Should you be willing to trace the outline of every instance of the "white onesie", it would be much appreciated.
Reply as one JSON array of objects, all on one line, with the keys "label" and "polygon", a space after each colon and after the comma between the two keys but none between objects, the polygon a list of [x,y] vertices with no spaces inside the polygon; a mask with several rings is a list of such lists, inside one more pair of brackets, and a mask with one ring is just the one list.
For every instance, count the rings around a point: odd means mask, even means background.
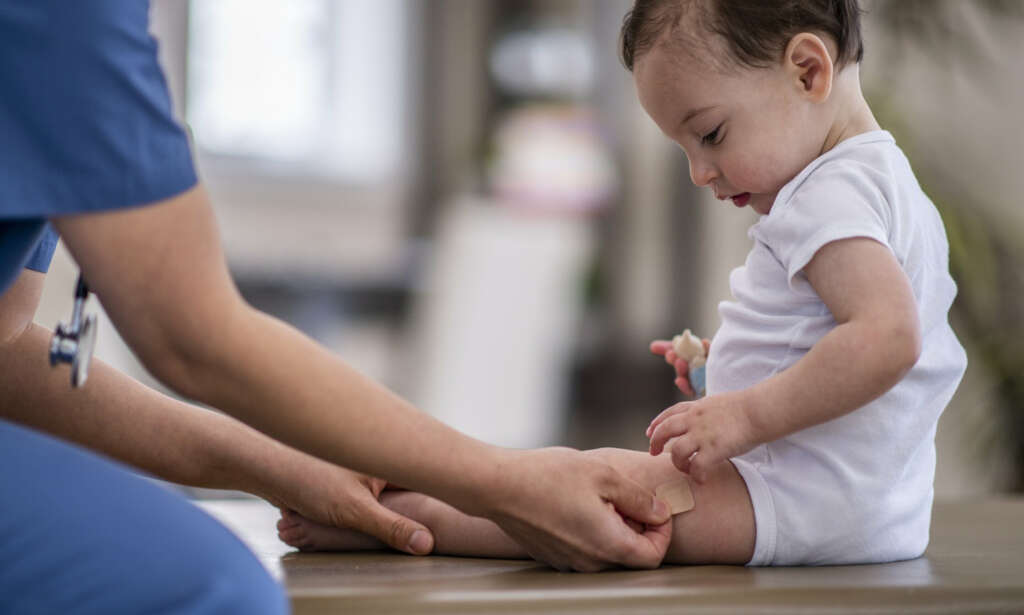
[{"label": "white onesie", "polygon": [[[934,435],[938,418],[955,391],[966,366],[966,356],[946,318],[957,289],[948,272],[948,243],[938,211],[920,188],[905,156],[887,131],[876,131],[851,137],[812,162],[780,191],[771,210],[748,230],[755,243],[744,265],[730,273],[733,301],[719,304],[722,325],[712,341],[707,367],[707,394],[742,390],[793,365],[837,323],[801,271],[824,244],[843,238],[868,237],[890,248],[912,284],[922,328],[922,351],[918,363],[895,387],[875,401],[851,413],[760,446],[732,460],[745,481],[753,503],[756,522],[756,547],[749,565],[802,565],[882,562],[920,557],[928,543],[935,463]],[[877,360],[886,361],[885,348],[880,349]]]}]

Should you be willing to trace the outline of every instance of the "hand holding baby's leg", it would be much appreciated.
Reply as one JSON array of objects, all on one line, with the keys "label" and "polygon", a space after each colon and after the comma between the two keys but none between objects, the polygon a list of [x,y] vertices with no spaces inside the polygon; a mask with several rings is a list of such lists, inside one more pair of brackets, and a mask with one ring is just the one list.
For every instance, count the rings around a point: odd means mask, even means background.
[{"label": "hand holding baby's leg", "polygon": [[[693,510],[674,515],[671,527],[672,539],[665,561],[669,563],[702,564],[744,564],[751,558],[755,532],[752,506],[743,481],[731,463],[723,463],[710,470],[708,480],[702,484],[691,481],[674,467],[668,455],[654,457],[639,451],[605,448],[585,452],[609,464],[619,472],[652,490],[668,482],[685,480],[692,491],[696,506]],[[526,558],[528,554],[490,521],[466,515],[444,503],[419,493],[403,491],[384,491],[381,502],[391,510],[425,525],[435,536],[435,554],[458,555],[476,557]],[[279,536],[285,543],[306,551],[320,550],[343,551],[387,549],[385,544],[356,531],[318,524],[293,513],[285,512],[278,524]],[[647,528],[633,527],[638,532]]]},{"label": "hand holding baby's leg", "polygon": [[[527,558],[527,553],[489,520],[467,515],[443,502],[419,493],[399,490],[389,490],[381,493],[381,503],[390,510],[425,525],[434,536],[434,554],[503,558]],[[350,529],[328,526],[313,522],[297,514],[284,511],[278,525],[279,537],[283,542],[304,551],[355,551],[388,549],[387,545],[371,537]]]},{"label": "hand holding baby's leg", "polygon": [[664,562],[676,564],[746,564],[753,555],[755,530],[753,509],[744,481],[731,463],[722,463],[709,470],[708,478],[703,484],[693,481],[674,467],[669,455],[654,457],[639,451],[606,448],[587,451],[587,455],[595,455],[625,475],[653,490],[659,486],[677,481],[686,482],[693,496],[695,508],[672,516],[672,539]]},{"label": "hand holding baby's leg", "polygon": [[282,509],[280,518],[277,523],[278,536],[281,541],[302,551],[359,551],[388,549],[387,545],[371,536],[351,529],[325,525],[308,519],[293,511]]}]

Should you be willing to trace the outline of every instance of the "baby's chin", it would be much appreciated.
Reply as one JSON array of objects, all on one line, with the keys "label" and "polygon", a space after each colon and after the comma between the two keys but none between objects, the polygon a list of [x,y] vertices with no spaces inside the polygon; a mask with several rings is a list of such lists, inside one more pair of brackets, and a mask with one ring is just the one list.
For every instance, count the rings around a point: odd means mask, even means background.
[{"label": "baby's chin", "polygon": [[[742,207],[751,209],[763,216],[767,216],[775,202],[775,197],[779,192],[749,192],[750,196],[742,202]],[[739,203],[733,201],[733,205],[739,206]]]},{"label": "baby's chin", "polygon": [[752,194],[748,204],[749,207],[759,214],[763,215],[767,215],[770,211],[774,202],[775,194],[765,194]]}]

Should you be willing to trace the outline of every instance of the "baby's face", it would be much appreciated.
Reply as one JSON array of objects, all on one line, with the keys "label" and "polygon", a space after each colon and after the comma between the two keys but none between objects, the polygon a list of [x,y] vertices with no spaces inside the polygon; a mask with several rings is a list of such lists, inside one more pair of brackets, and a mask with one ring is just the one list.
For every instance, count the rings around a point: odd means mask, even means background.
[{"label": "baby's face", "polygon": [[[694,185],[711,187],[718,199],[730,199],[738,207],[749,206],[761,214],[768,214],[778,190],[820,154],[829,127],[819,107],[802,95],[799,80],[781,63],[776,67],[754,69],[737,66],[730,61],[708,62],[700,54],[673,50],[671,45],[659,44],[636,60],[634,67],[635,83],[641,105],[664,133],[682,147],[688,158]],[[712,44],[708,53],[725,53],[723,45]]]}]

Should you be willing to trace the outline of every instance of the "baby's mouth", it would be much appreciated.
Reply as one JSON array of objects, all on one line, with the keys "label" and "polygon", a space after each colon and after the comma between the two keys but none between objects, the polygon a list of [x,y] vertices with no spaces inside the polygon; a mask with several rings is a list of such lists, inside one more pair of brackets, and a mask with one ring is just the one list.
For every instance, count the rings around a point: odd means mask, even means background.
[{"label": "baby's mouth", "polygon": [[730,197],[736,207],[741,208],[745,206],[749,202],[751,195],[749,192],[744,192]]}]

